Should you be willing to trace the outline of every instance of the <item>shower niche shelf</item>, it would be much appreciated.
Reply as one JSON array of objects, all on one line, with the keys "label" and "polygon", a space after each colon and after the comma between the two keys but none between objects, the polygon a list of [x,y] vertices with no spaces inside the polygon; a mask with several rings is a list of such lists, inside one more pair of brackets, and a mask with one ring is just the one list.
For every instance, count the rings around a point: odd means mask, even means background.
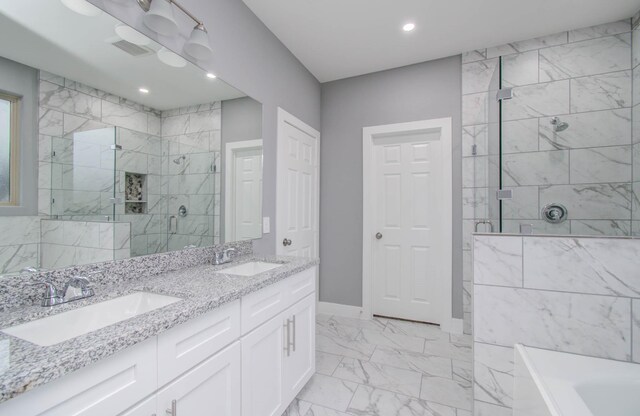
[{"label": "shower niche shelf", "polygon": [[145,214],[147,211],[147,195],[146,190],[147,185],[146,181],[148,175],[129,172],[125,172],[125,214]]}]

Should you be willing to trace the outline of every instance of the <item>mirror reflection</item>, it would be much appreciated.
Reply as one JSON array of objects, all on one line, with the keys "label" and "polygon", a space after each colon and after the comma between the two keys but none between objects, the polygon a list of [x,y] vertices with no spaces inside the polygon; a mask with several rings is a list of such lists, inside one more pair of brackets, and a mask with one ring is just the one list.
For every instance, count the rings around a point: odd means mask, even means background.
[{"label": "mirror reflection", "polygon": [[[5,237],[0,245],[0,274],[18,273],[26,268],[51,269],[216,244],[221,242],[259,238],[262,233],[262,108],[261,104],[103,12],[88,16],[69,9],[60,1],[32,0],[4,3],[0,17],[0,147],[0,229]],[[37,177],[32,177],[36,163],[39,169]]]}]

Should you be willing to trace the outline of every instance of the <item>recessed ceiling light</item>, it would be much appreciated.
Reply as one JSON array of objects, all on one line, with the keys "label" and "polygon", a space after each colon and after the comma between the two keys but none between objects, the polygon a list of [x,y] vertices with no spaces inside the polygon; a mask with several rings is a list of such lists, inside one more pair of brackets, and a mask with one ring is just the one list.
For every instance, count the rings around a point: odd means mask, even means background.
[{"label": "recessed ceiling light", "polygon": [[403,26],[403,30],[406,32],[409,32],[415,29],[415,24],[413,23],[407,23]]},{"label": "recessed ceiling light", "polygon": [[211,73],[207,73],[206,76],[211,79],[215,79],[218,77],[215,74]]},{"label": "recessed ceiling light", "polygon": [[160,61],[161,61],[167,65],[178,68],[184,67],[187,65],[187,61],[183,58],[175,53],[163,47],[159,51],[158,49],[157,55]]},{"label": "recessed ceiling light", "polygon": [[134,44],[142,46],[147,45],[152,41],[147,37],[126,24],[119,24],[115,26],[115,30],[116,34],[124,40]]},{"label": "recessed ceiling light", "polygon": [[101,10],[87,1],[85,0],[60,0],[64,5],[71,10],[79,14],[86,16],[98,16],[101,12]]},{"label": "recessed ceiling light", "polygon": [[149,90],[145,88],[139,88],[139,92],[143,94],[148,94],[149,92]]}]

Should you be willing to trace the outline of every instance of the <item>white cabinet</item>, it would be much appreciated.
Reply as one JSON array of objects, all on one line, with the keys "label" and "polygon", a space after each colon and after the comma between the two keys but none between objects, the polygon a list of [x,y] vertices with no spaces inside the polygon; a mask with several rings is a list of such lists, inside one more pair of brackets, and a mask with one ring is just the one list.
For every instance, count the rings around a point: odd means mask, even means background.
[{"label": "white cabinet", "polygon": [[23,416],[36,415],[59,416],[111,416],[119,414],[133,405],[141,399],[153,393],[157,387],[156,337],[126,349],[107,359],[103,360],[51,382],[46,385],[23,394],[13,399],[0,404],[0,416]]},{"label": "white cabinet", "polygon": [[315,372],[315,294],[311,294],[242,338],[242,416],[280,416]]},{"label": "white cabinet", "polygon": [[315,296],[311,294],[293,306],[285,312],[285,319],[290,319],[289,331],[289,336],[291,341],[284,360],[283,391],[285,403],[290,403],[304,386],[312,376],[315,371]]},{"label": "white cabinet", "polygon": [[158,336],[158,386],[162,386],[174,379],[240,337],[240,300],[237,300],[191,320],[187,323],[177,326]]},{"label": "white cabinet", "polygon": [[174,416],[280,416],[315,371],[315,268],[312,268],[202,315],[105,359],[0,404],[0,416],[153,416],[169,416],[175,407]]},{"label": "white cabinet", "polygon": [[284,406],[282,390],[284,337],[285,332],[283,325],[282,315],[278,315],[242,338],[242,416],[249,416],[280,416]]},{"label": "white cabinet", "polygon": [[[208,415],[225,416],[240,416],[241,394],[240,369],[241,361],[240,342],[236,342],[191,370],[158,392],[157,405],[157,415],[188,416],[204,416]],[[172,405],[174,410],[172,414]]]},{"label": "white cabinet", "polygon": [[157,414],[157,397],[155,394],[140,403],[137,404],[123,413],[122,413],[117,416],[151,416]]}]

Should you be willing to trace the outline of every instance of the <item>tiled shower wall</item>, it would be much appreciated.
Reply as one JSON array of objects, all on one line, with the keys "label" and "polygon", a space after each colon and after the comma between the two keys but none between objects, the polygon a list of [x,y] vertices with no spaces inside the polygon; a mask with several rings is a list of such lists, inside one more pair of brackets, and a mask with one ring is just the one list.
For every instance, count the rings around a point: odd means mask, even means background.
[{"label": "tiled shower wall", "polygon": [[613,237],[548,237],[495,235],[477,235],[474,240],[474,294],[475,298],[474,321],[474,407],[477,414],[489,414],[496,416],[510,415],[513,402],[514,344],[521,343],[529,346],[625,361],[640,362],[640,280],[637,275],[640,268],[640,239]]},{"label": "tiled shower wall", "polygon": [[[499,57],[503,56],[502,87],[513,87],[513,99],[503,101],[502,120],[503,188],[513,189],[513,200],[503,202],[503,232],[518,233],[520,223],[532,224],[535,234],[630,235],[632,227],[632,98],[631,19],[470,52],[463,55],[462,105],[463,133],[463,234],[464,306],[465,332],[471,332],[472,295],[471,290],[471,236],[475,221],[490,218],[497,228],[498,217],[495,208],[495,189],[499,172],[499,115],[496,97]],[[540,219],[541,208],[549,202],[559,202],[567,207],[571,220],[560,224],[549,224]],[[570,124],[567,130],[556,133],[549,122],[553,115]],[[476,144],[476,154],[472,155],[471,146]]]},{"label": "tiled shower wall", "polygon": [[[116,171],[116,197],[124,201],[125,171],[146,175],[146,212],[141,214],[126,213],[124,204],[116,205],[116,221],[131,223],[131,255],[142,255],[180,249],[188,245],[211,245],[219,241],[213,225],[219,225],[219,182],[215,188],[212,162],[217,154],[219,159],[221,118],[220,102],[160,112],[139,104],[46,72],[41,70],[40,97],[41,113],[40,136],[40,216],[57,215],[61,218],[85,221],[95,221],[114,214],[110,199],[113,195],[113,166],[115,161]],[[114,140],[123,148],[115,153],[109,149],[109,130],[97,131],[97,135],[106,137],[83,141],[82,132],[114,127]],[[177,231],[169,235],[167,213],[177,217]],[[176,216],[180,205],[185,205],[189,211],[187,217]],[[182,155],[186,157],[178,165],[172,161]]]},{"label": "tiled shower wall", "polygon": [[[220,166],[221,126],[221,102],[215,102],[209,104],[180,108],[162,112],[163,156],[163,164],[166,168],[163,179],[166,187],[166,200],[169,216],[176,216],[177,228],[168,234],[168,250],[181,249],[187,245],[208,246],[219,243],[220,217],[220,173],[213,172],[215,166],[219,172]],[[185,217],[179,217],[178,212],[180,205],[187,207],[189,214]],[[173,163],[177,158],[180,163]]]},{"label": "tiled shower wall", "polygon": [[130,224],[121,222],[110,222],[70,221],[42,219],[40,223],[41,229],[41,237],[40,241],[42,254],[40,267],[46,269],[54,269],[67,267],[75,265],[130,258]]}]

